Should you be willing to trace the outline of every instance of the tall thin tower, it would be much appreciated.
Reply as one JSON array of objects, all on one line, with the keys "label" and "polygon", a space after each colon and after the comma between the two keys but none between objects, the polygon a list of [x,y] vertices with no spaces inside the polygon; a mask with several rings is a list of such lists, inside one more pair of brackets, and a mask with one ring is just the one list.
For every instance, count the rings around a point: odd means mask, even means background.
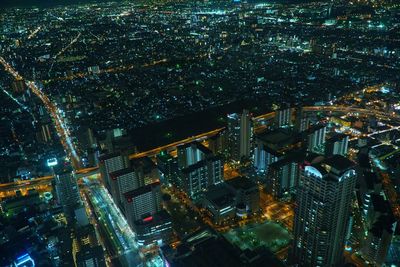
[{"label": "tall thin tower", "polygon": [[248,159],[251,155],[252,125],[251,116],[247,110],[243,110],[241,114],[234,113],[228,115],[228,140],[229,144],[228,146],[231,158],[236,161],[240,161],[244,157]]},{"label": "tall thin tower", "polygon": [[317,164],[304,167],[301,174],[295,211],[294,230],[293,259],[301,266],[316,266],[331,267],[340,265],[342,262],[345,237],[351,210],[351,202],[356,180],[356,173],[354,167],[354,163],[341,155],[336,155]]}]

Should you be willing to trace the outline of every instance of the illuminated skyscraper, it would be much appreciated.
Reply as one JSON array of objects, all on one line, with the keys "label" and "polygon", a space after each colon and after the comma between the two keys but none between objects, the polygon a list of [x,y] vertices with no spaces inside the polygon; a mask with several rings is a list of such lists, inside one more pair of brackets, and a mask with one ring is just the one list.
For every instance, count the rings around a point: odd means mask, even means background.
[{"label": "illuminated skyscraper", "polygon": [[240,161],[243,157],[248,159],[251,155],[251,151],[252,133],[253,133],[252,126],[251,116],[247,110],[243,110],[242,114],[233,113],[228,115],[228,124],[227,128],[228,132],[228,148],[231,158],[236,161]]},{"label": "illuminated skyscraper", "polygon": [[172,182],[187,193],[190,197],[194,197],[208,189],[212,185],[222,182],[223,178],[223,163],[220,157],[213,154],[213,152],[199,143],[195,142],[193,143],[178,147],[178,158],[179,174]]},{"label": "illuminated skyscraper", "polygon": [[78,185],[74,174],[72,168],[68,163],[64,165],[60,164],[54,168],[55,178],[55,187],[57,198],[59,203],[63,208],[63,210],[68,220],[69,221],[73,220],[75,215],[75,211],[81,204],[81,202]]},{"label": "illuminated skyscraper", "polygon": [[144,176],[141,170],[136,170],[133,168],[125,168],[120,170],[110,173],[111,181],[111,194],[113,197],[115,202],[121,207],[123,202],[125,193],[138,188],[144,185]]},{"label": "illuminated skyscraper", "polygon": [[179,187],[185,191],[190,197],[196,197],[200,193],[204,192],[211,186],[219,183],[223,181],[223,165],[222,160],[217,156],[205,159],[187,167],[181,170],[181,181]]},{"label": "illuminated skyscraper", "polygon": [[313,165],[305,166],[300,178],[299,187],[297,191],[297,201],[295,210],[294,231],[293,260],[301,266],[319,266],[324,267],[337,266],[342,262],[345,237],[351,210],[351,202],[356,180],[356,173],[354,169],[354,163],[342,156],[335,156]]},{"label": "illuminated skyscraper", "polygon": [[108,189],[111,190],[111,181],[110,173],[123,169],[128,167],[128,159],[126,156],[116,152],[116,153],[107,154],[100,156],[99,160],[100,162],[100,168],[101,176],[103,180],[103,182]]}]

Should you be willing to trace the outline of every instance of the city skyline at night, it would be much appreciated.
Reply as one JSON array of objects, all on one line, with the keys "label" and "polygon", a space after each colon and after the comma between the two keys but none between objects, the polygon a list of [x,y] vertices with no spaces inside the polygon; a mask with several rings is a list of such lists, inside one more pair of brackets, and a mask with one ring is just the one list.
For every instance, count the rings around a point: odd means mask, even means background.
[{"label": "city skyline at night", "polygon": [[397,1],[385,0],[341,1],[185,1],[21,1],[1,1],[0,11],[0,266],[140,266],[187,267],[278,266],[328,267],[351,266],[400,266],[400,259],[400,130],[400,6]]}]

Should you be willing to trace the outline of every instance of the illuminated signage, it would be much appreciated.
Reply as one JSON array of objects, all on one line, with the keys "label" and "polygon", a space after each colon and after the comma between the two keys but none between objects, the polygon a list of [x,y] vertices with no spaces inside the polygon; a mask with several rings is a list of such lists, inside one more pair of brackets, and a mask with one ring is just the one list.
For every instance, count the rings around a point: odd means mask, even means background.
[{"label": "illuminated signage", "polygon": [[49,167],[53,167],[57,165],[58,163],[57,159],[55,158],[50,158],[52,159],[48,159],[47,162],[47,166]]},{"label": "illuminated signage", "polygon": [[153,216],[149,216],[149,217],[144,218],[143,221],[144,222],[149,222],[153,220]]}]

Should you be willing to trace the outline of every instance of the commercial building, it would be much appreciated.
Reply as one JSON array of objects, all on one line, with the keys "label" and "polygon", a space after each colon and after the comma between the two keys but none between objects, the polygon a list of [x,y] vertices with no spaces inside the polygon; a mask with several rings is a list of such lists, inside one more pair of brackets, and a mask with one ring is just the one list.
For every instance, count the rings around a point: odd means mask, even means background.
[{"label": "commercial building", "polygon": [[136,239],[139,246],[145,246],[151,244],[157,243],[159,246],[170,241],[173,234],[172,221],[171,217],[167,211],[163,210],[157,212],[142,219],[135,221],[133,227],[136,235]]},{"label": "commercial building", "polygon": [[301,266],[337,266],[342,263],[344,243],[350,217],[352,196],[356,181],[356,174],[353,162],[342,156],[337,155],[315,164],[304,166],[300,178],[295,209],[294,230],[294,240],[292,254],[293,261]]},{"label": "commercial building", "polygon": [[79,267],[103,267],[107,266],[104,258],[104,254],[103,247],[99,245],[98,246],[92,247],[88,247],[83,249],[76,254],[76,266]]},{"label": "commercial building", "polygon": [[243,176],[240,176],[233,179],[226,181],[228,187],[235,196],[236,204],[237,207],[244,206],[247,214],[258,212],[260,207],[259,202],[260,198],[258,185],[254,182],[248,178]]},{"label": "commercial building", "polygon": [[62,207],[67,220],[71,222],[75,216],[75,210],[81,206],[81,200],[78,186],[76,178],[72,168],[70,165],[65,163],[64,165],[62,164],[57,165],[54,169],[55,179],[55,189],[57,197],[58,202]]},{"label": "commercial building", "polygon": [[243,176],[239,176],[212,187],[205,194],[203,200],[203,206],[214,223],[219,224],[227,220],[237,217],[242,218],[253,214],[259,211],[259,206],[260,197],[258,185],[248,178]]},{"label": "commercial building", "polygon": [[105,267],[106,265],[103,248],[99,243],[96,236],[95,231],[92,225],[88,225],[86,226],[75,229],[73,242],[72,247],[76,266],[81,267]]},{"label": "commercial building", "polygon": [[160,182],[155,182],[130,191],[124,194],[124,208],[125,216],[130,226],[134,229],[134,222],[148,217],[152,215],[161,210],[161,193]]},{"label": "commercial building", "polygon": [[224,221],[234,218],[236,215],[236,203],[234,194],[228,189],[225,183],[221,183],[221,184],[211,187],[205,194],[203,201],[203,206],[207,212],[212,221],[216,224],[220,224]]}]

